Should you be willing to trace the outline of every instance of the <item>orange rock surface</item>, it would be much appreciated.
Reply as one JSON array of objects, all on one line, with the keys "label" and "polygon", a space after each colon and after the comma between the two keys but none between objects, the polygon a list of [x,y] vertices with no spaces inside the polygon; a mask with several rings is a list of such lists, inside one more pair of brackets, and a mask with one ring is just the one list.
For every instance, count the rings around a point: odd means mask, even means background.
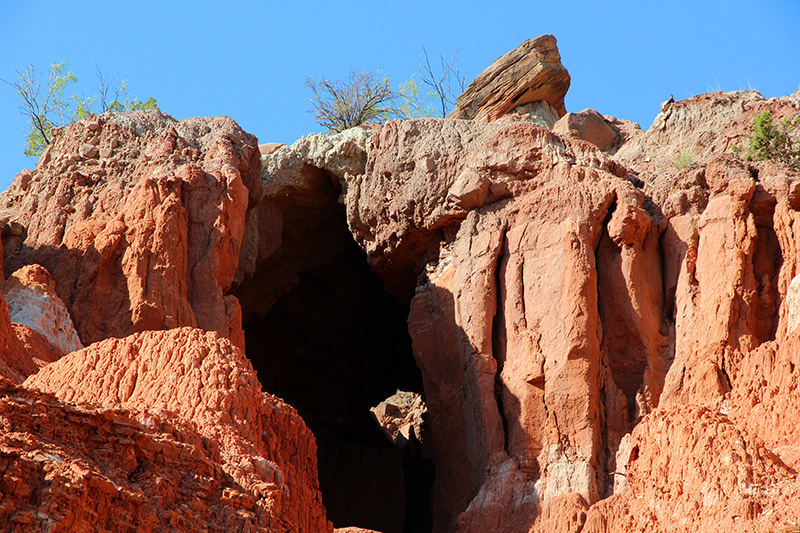
[{"label": "orange rock surface", "polygon": [[[112,336],[122,337],[141,330],[195,326],[231,337],[236,344],[243,347],[238,301],[224,294],[231,286],[238,261],[249,197],[260,195],[259,154],[256,140],[227,118],[175,120],[155,110],[128,115],[110,115],[87,119],[57,133],[35,170],[24,179],[19,178],[0,197],[0,203],[26,231],[22,236],[5,239],[6,268],[13,270],[30,263],[41,263],[53,276],[57,292],[68,306],[82,343],[87,344]],[[79,148],[86,144],[100,149],[90,157]]]},{"label": "orange rock surface", "polygon": [[[358,196],[348,197],[351,228],[369,253],[376,272],[395,284],[404,272],[423,273],[412,300],[409,326],[425,385],[437,461],[434,495],[438,530],[478,531],[581,530],[588,512],[593,530],[626,530],[648,522],[659,531],[677,522],[688,531],[713,527],[761,528],[800,522],[792,501],[798,454],[796,442],[797,345],[790,333],[789,283],[798,273],[795,230],[797,173],[773,163],[745,163],[725,152],[725,139],[766,108],[786,114],[787,101],[730,94],[718,115],[719,102],[706,96],[673,104],[675,110],[646,133],[630,133],[613,161],[579,141],[556,137],[532,125],[453,123],[426,120],[389,124],[373,138],[366,175],[358,182]],[[644,424],[651,418],[678,417],[702,439],[722,439],[717,428],[705,437],[703,417],[713,411],[716,423],[758,443],[764,462],[767,505],[737,486],[738,478],[726,482],[731,486],[704,501],[692,500],[673,514],[654,514],[639,505],[641,483],[656,483],[650,506],[669,508],[673,498],[652,466],[620,476],[628,464],[627,449],[648,431],[658,436],[669,426]],[[666,150],[651,139],[682,138],[682,130],[695,139],[698,160],[687,167],[662,173],[640,157],[649,150],[663,158]],[[697,445],[676,437],[671,440],[675,468],[685,468]],[[662,441],[646,440],[636,446],[657,458]],[[750,509],[726,519],[726,502]],[[709,469],[715,455],[695,459]],[[660,405],[668,410],[646,416]]]},{"label": "orange rock surface", "polygon": [[[233,507],[231,520],[279,531],[329,531],[317,486],[314,438],[294,410],[275,397],[263,393],[249,362],[235,346],[215,333],[186,327],[163,331],[142,332],[123,339],[108,339],[71,354],[44,368],[24,383],[25,388],[50,394],[65,405],[89,406],[107,413],[123,413],[137,421],[133,426],[157,427],[166,420],[193,435],[202,453],[185,456],[186,463],[172,474],[172,492],[182,487],[181,477],[191,474],[194,462],[205,467],[205,482],[211,485],[225,484],[232,488],[217,487],[218,510],[203,510],[208,513],[220,513],[226,504]],[[210,493],[208,488],[199,497],[188,492],[181,497],[194,509],[208,504]],[[144,455],[129,458],[127,476],[131,476]],[[204,523],[204,518],[195,518],[185,524],[184,529],[192,529]],[[144,527],[154,531],[169,523],[161,521]],[[150,468],[144,468],[147,476],[154,475]],[[189,520],[193,513],[189,510],[183,520]],[[208,457],[209,445],[214,456]]]},{"label": "orange rock surface", "polygon": [[[419,528],[440,532],[794,531],[800,519],[800,173],[775,161],[746,162],[730,146],[747,142],[753,117],[768,109],[778,118],[799,116],[797,97],[766,100],[754,93],[716,93],[665,104],[647,132],[609,116],[602,119],[620,135],[610,151],[525,121],[401,120],[260,150],[256,139],[227,118],[175,120],[157,111],[91,117],[59,132],[34,171],[23,171],[0,199],[9,226],[2,233],[6,276],[0,301],[0,531],[217,531],[334,532],[349,532]],[[398,300],[401,336],[376,341],[368,330],[390,313],[372,297],[385,289]],[[379,366],[402,341],[416,364],[406,407],[395,367]],[[363,402],[363,418],[375,409],[390,437],[364,429],[348,410]],[[264,381],[306,402],[296,409],[262,388]],[[330,447],[320,457],[329,461],[325,477],[318,473],[317,441]],[[379,384],[347,380],[372,375]],[[321,476],[335,492],[323,495]]]}]

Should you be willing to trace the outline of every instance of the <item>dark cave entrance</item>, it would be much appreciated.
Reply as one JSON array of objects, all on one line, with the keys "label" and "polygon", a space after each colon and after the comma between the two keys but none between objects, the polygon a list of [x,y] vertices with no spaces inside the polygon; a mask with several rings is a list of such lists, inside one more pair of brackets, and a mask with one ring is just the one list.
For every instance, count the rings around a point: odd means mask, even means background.
[{"label": "dark cave entrance", "polygon": [[414,361],[407,326],[408,308],[385,291],[383,282],[370,271],[366,256],[348,232],[344,207],[337,202],[340,191],[328,174],[308,165],[303,170],[315,180],[313,189],[295,195],[282,210],[281,245],[258,268],[252,280],[243,283],[235,293],[242,303],[246,351],[265,390],[277,395],[296,408],[316,437],[320,486],[329,519],[335,527],[356,526],[391,533],[432,531],[430,496],[434,467],[426,445],[397,448],[388,440],[370,414],[370,408],[400,390],[422,393],[422,379]]}]

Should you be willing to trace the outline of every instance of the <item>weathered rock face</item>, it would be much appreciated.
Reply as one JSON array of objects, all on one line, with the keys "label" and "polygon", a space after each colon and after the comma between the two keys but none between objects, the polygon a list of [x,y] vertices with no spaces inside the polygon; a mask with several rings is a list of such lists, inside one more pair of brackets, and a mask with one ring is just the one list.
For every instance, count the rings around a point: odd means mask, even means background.
[{"label": "weathered rock face", "polygon": [[[104,466],[105,454],[89,469],[104,474],[102,488],[110,488],[110,502],[127,489],[138,495],[135,501],[145,509],[144,515],[132,511],[127,521],[143,520],[144,529],[157,530],[166,525],[187,531],[207,523],[222,530],[224,523],[215,522],[213,517],[278,531],[330,531],[317,487],[314,438],[294,410],[277,398],[264,393],[248,360],[226,339],[216,334],[186,327],[162,332],[145,332],[125,338],[102,341],[50,364],[25,382],[25,387],[54,395],[63,404],[90,404],[104,411],[94,416],[104,427],[121,417],[130,417],[127,454],[120,455],[121,462]],[[150,444],[151,439],[158,441],[166,421],[188,433],[187,451],[169,455],[168,443]],[[164,497],[190,505],[172,520],[154,496],[163,493]],[[27,479],[32,490],[43,490],[42,480]],[[163,479],[157,480],[162,467],[178,468]],[[143,490],[144,481],[155,483],[159,491]],[[67,431],[75,430],[68,421],[55,421]],[[99,428],[100,434],[110,430],[121,434],[113,428]],[[67,517],[52,520],[62,526]],[[173,465],[179,454],[184,464]],[[162,453],[174,460],[164,463]],[[142,478],[135,477],[137,468],[142,471]],[[232,509],[226,514],[221,508],[226,505]],[[45,463],[59,460],[50,456]],[[113,530],[123,530],[118,526],[109,526]],[[130,475],[139,482],[130,483]]]},{"label": "weathered rock face", "polygon": [[[616,135],[606,153],[593,144],[534,125],[559,106],[544,97],[562,78],[552,61],[555,40],[535,39],[545,55],[520,87],[516,60],[483,76],[491,98],[473,110],[481,120],[421,119],[304,138],[291,146],[261,145],[227,119],[175,121],[156,112],[93,118],[61,132],[35,172],[23,172],[0,200],[6,267],[13,272],[0,298],[0,523],[23,529],[191,530],[350,531],[593,531],[777,531],[799,524],[800,314],[800,175],[776,162],[746,162],[729,153],[731,145],[745,143],[752,118],[768,108],[779,118],[799,115],[797,97],[767,100],[751,94],[714,94],[666,104],[648,132],[613,117],[599,117]],[[298,408],[261,391],[262,384]],[[81,339],[68,326],[67,310]]]},{"label": "weathered rock face", "polygon": [[628,489],[589,508],[582,531],[595,533],[633,531],[643,529],[660,531],[774,531],[777,525],[789,525],[798,519],[796,504],[800,489],[796,471],[789,468],[757,438],[732,423],[726,416],[706,408],[691,406],[677,406],[666,410],[660,409],[644,419],[633,431],[626,475]]},{"label": "weathered rock face", "polygon": [[492,121],[517,107],[531,102],[544,101],[551,105],[561,117],[565,114],[564,97],[570,85],[570,76],[561,63],[555,39],[552,35],[545,35],[527,41],[498,59],[478,76],[458,99],[457,105],[447,118],[483,120]]},{"label": "weathered rock face", "polygon": [[24,234],[5,239],[6,267],[10,272],[26,264],[39,263],[52,273],[58,295],[66,303],[84,345],[112,336],[123,337],[135,331],[170,328],[187,325],[218,332],[243,347],[239,306],[235,299],[224,294],[230,289],[237,266],[248,202],[260,196],[259,152],[254,137],[241,131],[232,120],[224,118],[177,121],[155,110],[125,115],[107,115],[85,120],[59,133],[31,175],[18,177],[0,201],[13,222],[24,228]]},{"label": "weathered rock face", "polygon": [[[798,114],[794,99],[764,101],[750,95],[744,104],[709,96],[668,104],[681,111],[644,133],[617,123],[623,142],[614,158],[636,170],[629,180],[625,169],[588,146],[515,121],[486,124],[427,120],[388,124],[373,137],[366,175],[351,182],[347,199],[350,228],[368,252],[372,266],[404,296],[417,279],[409,320],[416,359],[422,371],[437,464],[435,491],[436,530],[480,531],[629,530],[649,519],[659,531],[685,516],[686,530],[733,527],[725,517],[726,502],[737,507],[736,520],[758,530],[799,519],[790,503],[796,492],[796,394],[799,366],[791,283],[800,271],[794,225],[800,187],[795,172],[774,163],[746,163],[723,153],[727,135],[768,108],[780,117]],[[673,509],[668,480],[636,466],[632,450],[676,467],[677,480],[697,442],[730,434],[753,445],[751,469],[733,470],[722,488],[713,493],[708,476],[697,480],[696,494]],[[675,139],[691,139],[689,149],[704,156],[685,168],[662,170],[640,155],[665,141],[671,149]],[[723,450],[696,458],[704,477]],[[741,489],[742,478],[773,487],[764,494]],[[696,436],[668,438],[677,418]],[[676,456],[659,454],[666,438]]]},{"label": "weathered rock face", "polygon": [[[54,346],[42,332],[32,329],[29,325],[12,322],[9,312],[9,308],[4,295],[0,292],[0,377],[16,384],[22,383],[29,375],[33,374],[46,364],[56,360],[64,354],[62,350]],[[27,307],[39,308],[36,302],[28,302],[22,306]],[[8,280],[9,285],[3,284],[3,287],[14,286],[15,280]],[[55,306],[54,302],[48,301],[44,308]],[[34,291],[38,298],[42,293]],[[49,299],[50,295],[48,291],[45,301]]]},{"label": "weathered rock face", "polygon": [[[592,503],[606,492],[605,473],[622,435],[629,430],[629,409],[637,393],[647,396],[659,389],[664,369],[654,365],[664,343],[659,335],[661,284],[636,284],[648,272],[659,272],[658,227],[642,206],[645,198],[626,178],[623,170],[587,144],[562,139],[537,126],[519,123],[480,123],[430,119],[388,124],[373,139],[366,175],[349,186],[348,212],[353,233],[362,240],[376,269],[389,278],[405,267],[417,274],[421,257],[428,260],[425,283],[417,286],[409,321],[416,359],[422,370],[437,461],[437,531],[462,513],[460,530],[496,530],[502,522],[508,530],[525,530],[532,524],[539,499],[576,491]],[[628,324],[620,338],[603,336],[603,331],[621,323]],[[599,289],[615,294],[615,300],[598,304]],[[619,358],[619,350],[628,350],[629,357]]]},{"label": "weathered rock face", "polygon": [[[296,531],[311,508],[306,502],[292,510],[291,478],[282,479],[274,463],[252,455],[253,471],[265,467],[250,479],[260,477],[264,482],[245,488],[223,471],[222,445],[165,414],[134,416],[127,410],[99,408],[88,405],[76,406],[26,388],[3,384],[0,394],[0,418],[4,431],[0,434],[2,477],[0,488],[4,498],[0,513],[3,530],[41,531],[50,529],[75,531],[102,528],[108,531],[228,531],[259,524],[273,531]],[[304,531],[331,531],[319,521]],[[291,434],[292,425],[286,425],[279,434],[282,440]],[[317,513],[325,512],[317,505]]]},{"label": "weathered rock face", "polygon": [[[19,269],[2,287],[12,305],[11,324],[5,300],[0,298],[0,373],[16,383],[35,373],[20,389],[5,382],[4,459],[0,490],[4,492],[0,521],[35,529],[103,527],[108,530],[227,530],[254,526],[275,531],[330,531],[318,486],[314,437],[294,410],[277,398],[264,393],[249,362],[235,345],[244,345],[238,300],[229,293],[238,264],[247,210],[262,197],[259,154],[255,140],[227,118],[175,121],[157,112],[95,117],[60,132],[35,171],[21,174],[3,198],[9,231],[3,231],[8,269],[35,261],[48,266],[54,275],[35,263]],[[85,350],[70,324],[67,307],[84,342],[90,342],[139,330],[160,329],[94,343]],[[36,372],[68,351],[71,355]],[[47,495],[31,501],[30,493]]]},{"label": "weathered rock face", "polygon": [[518,106],[498,120],[526,120],[545,128],[552,130],[559,117],[555,109],[547,101],[537,101]]},{"label": "weathered rock face", "polygon": [[246,313],[263,315],[271,308],[280,296],[288,292],[300,282],[299,274],[329,261],[343,250],[339,243],[351,240],[346,227],[336,220],[340,215],[338,206],[329,199],[344,196],[349,177],[363,173],[367,158],[366,148],[370,135],[363,128],[354,128],[335,135],[312,134],[288,146],[279,147],[263,157],[263,199],[248,213],[236,278],[236,294]]},{"label": "weathered rock face", "polygon": [[[664,102],[651,127],[645,132],[630,133],[614,157],[644,182],[644,190],[661,206],[669,219],[688,204],[696,204],[711,185],[705,182],[705,166],[715,158],[730,153],[735,146],[746,148],[750,138],[753,120],[760,113],[771,110],[777,120],[796,115],[800,97],[764,99],[758,92],[739,91],[710,93],[675,102],[671,101]],[[759,162],[756,167],[769,164]]]}]

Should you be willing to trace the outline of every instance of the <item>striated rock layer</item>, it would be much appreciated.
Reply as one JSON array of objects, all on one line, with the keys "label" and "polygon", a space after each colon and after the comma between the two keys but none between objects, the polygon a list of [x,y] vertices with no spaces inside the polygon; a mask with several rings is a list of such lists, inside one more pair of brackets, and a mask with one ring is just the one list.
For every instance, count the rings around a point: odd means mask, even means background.
[{"label": "striated rock layer", "polygon": [[[171,330],[139,333],[123,339],[110,339],[73,353],[48,366],[26,380],[24,387],[53,395],[63,405],[93,406],[78,413],[92,420],[109,453],[118,456],[116,463],[104,454],[87,453],[86,476],[99,478],[110,493],[110,501],[128,490],[135,493],[140,510],[134,507],[126,519],[139,530],[157,531],[165,527],[175,530],[254,526],[273,531],[330,531],[317,487],[316,452],[313,437],[295,411],[276,397],[263,393],[252,367],[238,348],[216,334],[186,327]],[[82,521],[117,532],[128,528],[112,514]],[[50,518],[60,527],[78,527],[82,522],[71,523],[58,496],[46,504],[59,508],[60,519]],[[188,443],[173,454],[160,441],[164,432]],[[22,480],[36,492],[59,484],[30,478]],[[121,435],[126,453],[112,452],[115,440],[104,435]],[[78,431],[69,420],[54,420],[55,425],[67,431]],[[124,432],[108,425],[119,418],[130,419]],[[62,453],[75,453],[74,442],[61,442]],[[44,465],[59,461],[58,457],[45,457]],[[170,430],[170,425],[181,429],[188,437]],[[180,509],[174,513],[164,512],[169,508]],[[170,464],[180,457],[182,464]]]},{"label": "striated rock layer", "polygon": [[475,79],[458,99],[457,105],[447,118],[483,120],[492,121],[520,106],[530,103],[542,101],[547,102],[562,117],[565,113],[564,98],[570,84],[570,75],[561,63],[555,37],[551,35],[544,35],[533,39],[528,39],[516,48],[496,60]]}]

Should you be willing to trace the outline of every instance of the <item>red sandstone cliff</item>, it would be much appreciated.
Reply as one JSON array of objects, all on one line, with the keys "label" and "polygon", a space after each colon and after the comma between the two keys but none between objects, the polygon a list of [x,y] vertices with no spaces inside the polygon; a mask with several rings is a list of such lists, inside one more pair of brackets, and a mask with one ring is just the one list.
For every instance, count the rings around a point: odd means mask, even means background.
[{"label": "red sandstone cliff", "polygon": [[256,141],[228,118],[175,120],[156,111],[126,115],[106,115],[81,122],[57,134],[33,172],[22,172],[0,199],[6,214],[25,229],[22,235],[4,240],[7,274],[25,264],[39,263],[52,273],[59,296],[66,304],[84,345],[112,336],[125,336],[137,331],[172,328],[187,325],[216,331],[243,347],[239,302],[225,294],[230,289],[238,262],[249,198],[256,199],[261,191],[259,156]]},{"label": "red sandstone cliff", "polygon": [[[23,171],[1,197],[5,274],[0,309],[0,531],[143,530],[331,531],[335,526],[360,526],[382,531],[790,531],[800,525],[800,306],[796,294],[800,270],[800,174],[776,162],[745,162],[731,153],[731,145],[745,143],[753,117],[768,109],[779,118],[800,116],[800,97],[765,100],[755,93],[715,93],[666,104],[646,133],[621,120],[584,112],[560,135],[539,126],[534,114],[555,104],[539,101],[503,117],[509,102],[494,100],[481,117],[500,120],[417,119],[330,135],[313,135],[259,156],[256,140],[227,118],[175,120],[156,111],[94,117],[60,131],[34,171]],[[391,395],[413,387],[425,397],[424,429],[391,443],[369,417],[369,406],[392,410]],[[567,71],[554,67],[555,40],[550,38],[532,79],[537,91],[494,73],[511,100],[540,93],[562,103]],[[602,129],[605,151],[585,140]],[[693,162],[675,165],[684,152]]]}]

